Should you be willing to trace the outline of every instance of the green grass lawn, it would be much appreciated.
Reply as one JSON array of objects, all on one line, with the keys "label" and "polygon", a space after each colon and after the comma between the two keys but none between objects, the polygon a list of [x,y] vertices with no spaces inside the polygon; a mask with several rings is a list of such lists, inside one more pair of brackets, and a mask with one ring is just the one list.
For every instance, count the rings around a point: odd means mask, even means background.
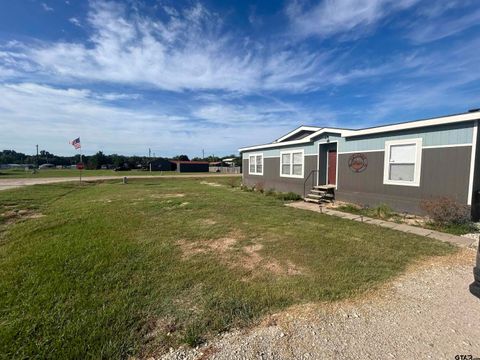
[{"label": "green grass lawn", "polygon": [[[79,185],[69,183],[35,186],[0,192],[0,359],[39,358],[126,358],[131,355],[143,356],[185,343],[194,345],[214,334],[232,327],[249,325],[264,315],[297,304],[319,301],[331,301],[356,295],[397,275],[414,260],[433,255],[441,255],[455,251],[450,245],[384,228],[288,207],[277,198],[231,187],[241,179],[218,178],[214,179],[158,179],[132,180],[127,186],[115,181]],[[223,185],[212,187],[212,181]]]},{"label": "green grass lawn", "polygon": [[[8,169],[6,170],[0,170],[0,179],[19,178],[35,178],[58,177],[78,177],[80,172],[78,169],[40,169],[34,174],[32,170],[27,171],[18,169]],[[82,177],[97,176],[135,176],[133,175],[150,176],[194,174],[196,173],[180,173],[173,171],[152,171],[152,172],[140,170],[121,171],[117,172],[113,170],[82,170]],[[215,173],[211,174],[215,176]]]}]

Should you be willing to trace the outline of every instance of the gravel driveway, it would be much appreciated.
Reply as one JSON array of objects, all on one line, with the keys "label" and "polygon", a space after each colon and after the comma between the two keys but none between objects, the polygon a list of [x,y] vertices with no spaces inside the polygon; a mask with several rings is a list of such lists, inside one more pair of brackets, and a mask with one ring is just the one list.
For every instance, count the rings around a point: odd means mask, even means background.
[{"label": "gravel driveway", "polygon": [[[147,179],[170,178],[196,178],[217,177],[221,177],[242,176],[239,174],[228,174],[206,173],[179,175],[161,175],[157,176],[153,175],[137,175],[129,176],[127,172],[117,176],[87,176],[82,178],[82,181],[88,182],[93,181],[123,179],[125,176],[129,179]],[[79,181],[79,177],[55,177],[51,178],[22,178],[0,179],[0,191],[24,186],[55,183]]]},{"label": "gravel driveway", "polygon": [[473,280],[472,269],[475,253],[473,249],[463,249],[457,254],[441,258],[436,258],[411,267],[405,274],[379,289],[356,300],[327,304],[303,305],[272,316],[259,325],[247,331],[235,331],[220,335],[210,343],[196,349],[178,349],[161,357],[165,359],[455,359],[455,355],[465,354],[480,358],[480,301],[469,293],[468,286]]}]

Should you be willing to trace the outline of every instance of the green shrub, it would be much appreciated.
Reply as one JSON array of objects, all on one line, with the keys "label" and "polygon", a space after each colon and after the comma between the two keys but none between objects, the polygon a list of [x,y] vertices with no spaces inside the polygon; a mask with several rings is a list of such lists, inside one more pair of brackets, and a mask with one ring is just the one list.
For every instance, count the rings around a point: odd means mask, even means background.
[{"label": "green shrub", "polygon": [[264,183],[262,182],[257,182],[254,187],[254,190],[259,192],[262,193],[264,192]]},{"label": "green shrub", "polygon": [[386,204],[381,204],[369,210],[375,217],[383,219],[388,219],[395,215],[395,213],[391,208],[391,207]]},{"label": "green shrub", "polygon": [[274,196],[276,195],[276,191],[275,193],[274,189],[270,189],[272,188],[268,189],[265,193],[266,196]]},{"label": "green shrub", "polygon": [[184,334],[183,342],[184,342],[190,346],[193,347],[201,345],[204,341],[204,340],[201,335],[205,330],[204,326],[201,325],[194,322],[194,323],[188,325],[185,331],[185,336]]},{"label": "green shrub", "polygon": [[273,189],[271,188],[265,191],[263,186],[264,186],[262,182],[261,182],[254,184],[254,187],[249,187],[245,185],[241,184],[241,188],[243,191],[252,192],[258,192],[263,194],[266,196],[271,196],[283,201],[295,201],[300,200],[303,198],[301,196],[295,193],[291,192],[277,192]]},{"label": "green shrub", "polygon": [[354,214],[365,215],[365,209],[362,208],[362,207],[352,204],[345,204],[337,207],[338,210]]},{"label": "green shrub", "polygon": [[255,190],[254,189],[253,187],[250,187],[246,185],[242,184],[240,188],[242,188],[240,189],[247,192],[251,192]]},{"label": "green shrub", "polygon": [[276,194],[276,196],[277,198],[284,201],[293,201],[300,200],[301,198],[301,196],[295,193],[291,192],[280,192]]}]

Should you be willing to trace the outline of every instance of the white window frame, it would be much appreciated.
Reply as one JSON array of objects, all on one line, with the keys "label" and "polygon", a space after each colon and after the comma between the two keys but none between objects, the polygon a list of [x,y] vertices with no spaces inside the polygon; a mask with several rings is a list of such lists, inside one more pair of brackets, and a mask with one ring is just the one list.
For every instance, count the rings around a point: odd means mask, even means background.
[{"label": "white window frame", "polygon": [[[285,151],[281,151],[280,153],[280,157],[279,161],[280,165],[280,177],[297,178],[304,178],[305,164],[305,160],[304,149],[293,149],[291,150]],[[293,153],[301,153],[302,163],[302,168],[301,175],[294,175],[293,172]],[[282,163],[283,155],[285,154],[289,154],[290,156],[290,173],[288,174],[283,174],[282,171]]]},{"label": "white window frame", "polygon": [[[385,149],[384,156],[385,154],[384,165],[384,179],[383,183],[387,185],[391,185],[410,186],[419,187],[420,185],[421,168],[422,150],[422,138],[416,138],[412,139],[408,139],[385,141]],[[390,180],[389,178],[390,164],[390,159],[391,147],[396,145],[415,145],[415,161],[413,181],[408,181]]]},{"label": "white window frame", "polygon": [[[258,175],[263,176],[264,168],[264,157],[263,153],[251,153],[253,154],[248,154],[248,173],[251,175]],[[261,156],[262,171],[260,172],[255,171],[257,170],[256,161],[258,156]],[[252,156],[255,160],[255,170],[253,173],[250,168],[251,162],[251,160]]]}]

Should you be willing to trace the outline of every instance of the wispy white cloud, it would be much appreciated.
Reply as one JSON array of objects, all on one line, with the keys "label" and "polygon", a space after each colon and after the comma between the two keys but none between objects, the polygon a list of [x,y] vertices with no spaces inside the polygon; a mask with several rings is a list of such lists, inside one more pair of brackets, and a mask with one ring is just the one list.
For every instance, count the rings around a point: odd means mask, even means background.
[{"label": "wispy white cloud", "polygon": [[111,101],[126,100],[136,100],[141,98],[142,96],[139,94],[134,94],[114,93],[98,93],[94,94],[94,97],[101,100]]},{"label": "wispy white cloud", "polygon": [[454,11],[456,9],[470,6],[476,3],[476,0],[430,0],[432,1],[425,2],[421,4],[416,11],[417,15],[427,18],[436,18],[443,15],[448,12]]},{"label": "wispy white cloud", "polygon": [[[101,150],[109,152],[121,151],[126,154],[133,154],[149,147],[154,148],[158,155],[171,156],[181,152],[198,156],[202,149],[220,154],[229,154],[244,145],[273,139],[288,131],[292,126],[292,115],[307,117],[308,111],[300,108],[290,108],[265,102],[257,106],[249,105],[233,105],[221,102],[206,102],[191,106],[180,114],[160,108],[144,108],[140,106],[122,107],[114,105],[110,100],[119,98],[129,100],[127,94],[99,94],[87,89],[61,88],[30,83],[18,84],[0,84],[0,142],[3,148],[13,148],[21,151],[32,152],[30,144],[37,143],[43,144],[47,150],[61,154],[69,153],[71,149],[66,142],[73,136],[81,136],[85,152],[92,153]],[[253,133],[251,125],[256,126]]]},{"label": "wispy white cloud", "polygon": [[49,6],[45,3],[41,3],[41,5],[44,11],[49,12],[53,12],[54,10],[53,8]]},{"label": "wispy white cloud", "polygon": [[71,17],[70,19],[69,17],[69,22],[78,27],[82,27],[82,25],[79,19],[75,17]]},{"label": "wispy white cloud", "polygon": [[[149,133],[152,125],[157,123],[160,129],[162,122],[167,130],[165,134],[180,128],[181,117],[166,114],[150,113],[125,109],[107,105],[96,99],[96,95],[89,90],[81,89],[62,89],[49,86],[27,83],[0,85],[0,126],[3,130],[0,134],[0,142],[4,148],[26,149],[26,144],[36,141],[44,144],[52,151],[63,153],[69,150],[66,142],[70,137],[78,134],[83,136],[88,150],[92,152],[104,148],[114,149],[116,140],[122,139],[122,147],[127,152],[138,150],[142,138],[153,140],[154,135]],[[163,140],[168,140],[167,134]]]},{"label": "wispy white cloud", "polygon": [[411,25],[411,29],[407,35],[409,39],[416,43],[425,43],[434,41],[448,37],[462,32],[467,29],[477,26],[480,26],[480,9],[475,10],[462,16],[449,19],[442,19],[441,21],[437,18],[416,22]]},{"label": "wispy white cloud", "polygon": [[356,37],[374,27],[379,21],[392,13],[406,9],[416,4],[419,0],[405,0],[401,1],[395,0],[327,0],[321,1],[312,6],[300,0],[296,0],[289,5],[286,9],[286,13],[289,18],[292,25],[292,30],[301,36],[307,36],[314,35],[322,37],[326,37],[356,31],[350,35]]},{"label": "wispy white cloud", "polygon": [[363,117],[371,122],[383,122],[403,120],[408,120],[407,114],[412,114],[414,119],[416,110],[427,110],[431,113],[441,115],[444,108],[457,109],[454,111],[465,111],[471,108],[476,108],[480,102],[480,96],[473,86],[480,81],[480,73],[476,70],[480,61],[480,53],[477,49],[480,45],[480,39],[474,39],[460,44],[449,49],[448,61],[445,61],[445,51],[441,49],[427,54],[419,55],[411,60],[416,66],[406,75],[393,84],[385,91],[372,94],[370,107],[363,110]]},{"label": "wispy white cloud", "polygon": [[[17,51],[20,45],[24,49],[22,45],[16,42],[11,42],[7,44],[5,48],[0,47],[0,80],[5,79],[11,78],[19,76],[24,76],[37,70],[38,70],[38,66],[31,61],[28,55],[21,51]],[[12,49],[14,50],[7,50]]]},{"label": "wispy white cloud", "polygon": [[279,127],[287,128],[292,126],[292,119],[301,120],[314,124],[332,125],[338,120],[338,114],[330,109],[319,106],[313,111],[302,106],[268,100],[270,101],[263,101],[257,104],[230,103],[222,101],[206,103],[197,107],[192,113],[194,117],[208,121],[211,123],[232,126],[240,126],[245,127],[252,126],[259,127],[266,126],[270,127],[274,124]]},{"label": "wispy white cloud", "polygon": [[[222,18],[198,3],[181,11],[169,7],[163,8],[168,18],[163,21],[128,12],[123,4],[93,0],[87,20],[92,31],[88,44],[68,42],[17,45],[12,53],[27,57],[32,67],[38,67],[42,75],[71,82],[75,79],[147,86],[170,91],[199,90],[223,90],[232,92],[249,93],[266,90],[273,91],[307,92],[331,85],[338,72],[337,58],[333,51],[310,50],[300,46],[253,43],[225,30]],[[80,24],[77,18],[70,18],[71,23]]]},{"label": "wispy white cloud", "polygon": [[94,31],[90,40],[93,46],[88,46],[78,43],[60,43],[33,49],[30,53],[30,58],[46,70],[62,76],[120,83],[143,83],[162,89],[177,91],[188,89],[226,89],[240,91],[254,87],[260,76],[260,64],[255,63],[248,52],[236,51],[231,38],[221,33],[215,23],[219,21],[202,6],[198,4],[184,11],[181,19],[173,16],[166,22],[156,21],[133,14],[128,18],[124,5],[98,1],[93,3],[88,19],[90,25]]}]

